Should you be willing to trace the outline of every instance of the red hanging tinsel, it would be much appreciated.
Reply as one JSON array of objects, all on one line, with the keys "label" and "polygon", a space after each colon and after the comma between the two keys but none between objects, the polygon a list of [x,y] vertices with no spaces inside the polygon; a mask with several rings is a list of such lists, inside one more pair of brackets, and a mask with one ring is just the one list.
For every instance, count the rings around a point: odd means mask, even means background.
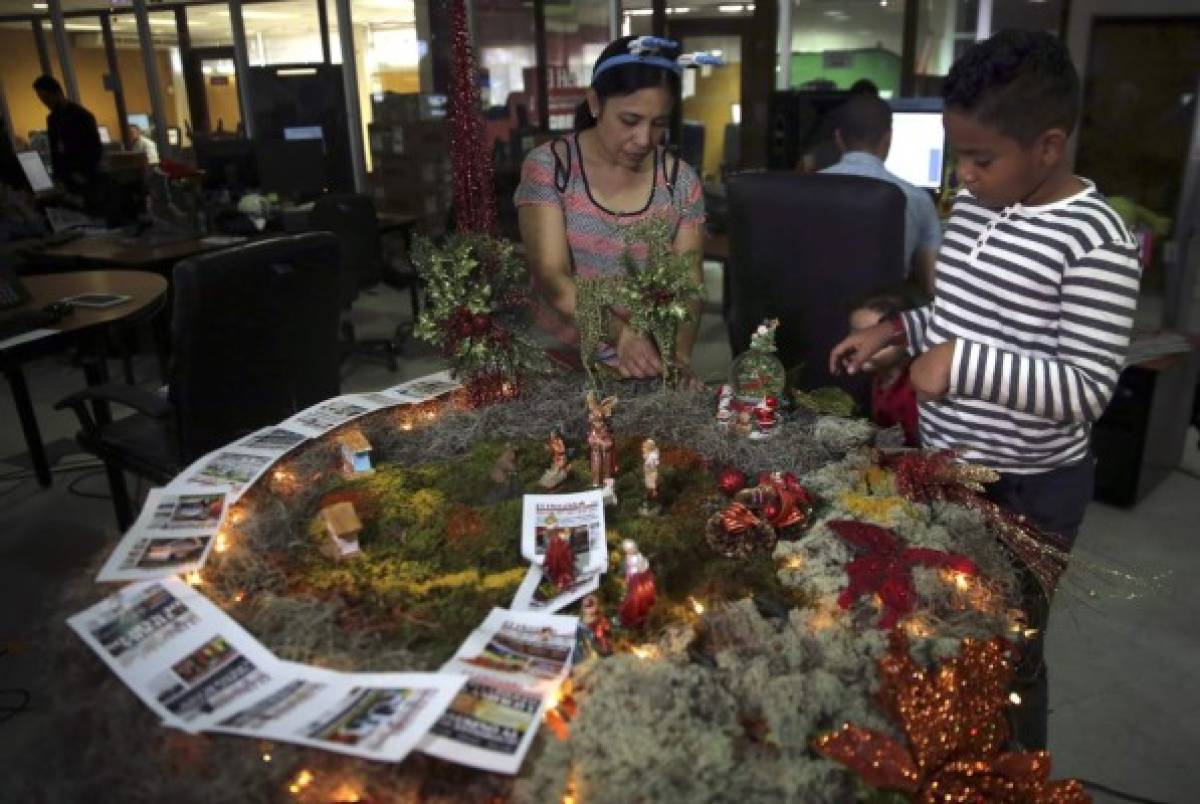
[{"label": "red hanging tinsel", "polygon": [[453,172],[453,202],[458,231],[496,235],[497,219],[492,159],[479,106],[478,73],[471,43],[464,0],[451,0],[451,41],[453,64],[448,114]]}]

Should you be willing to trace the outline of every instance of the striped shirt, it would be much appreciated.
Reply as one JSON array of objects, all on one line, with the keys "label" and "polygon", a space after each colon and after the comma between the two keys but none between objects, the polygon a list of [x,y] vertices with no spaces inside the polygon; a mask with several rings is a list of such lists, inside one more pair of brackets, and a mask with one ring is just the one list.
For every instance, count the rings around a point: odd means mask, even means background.
[{"label": "striped shirt", "polygon": [[[544,205],[560,209],[563,214],[573,275],[584,278],[624,275],[625,269],[623,258],[627,251],[636,263],[644,261],[647,251],[645,243],[626,244],[625,233],[629,226],[653,217],[665,217],[675,233],[683,225],[701,226],[704,221],[703,187],[694,169],[681,160],[676,171],[664,164],[664,149],[657,148],[654,158],[654,182],[643,209],[630,212],[614,212],[602,206],[592,195],[578,145],[578,133],[537,147],[528,154],[522,166],[521,182],[514,195],[515,206]],[[578,330],[543,303],[538,312],[538,321],[566,344],[578,345]]]},{"label": "striped shirt", "polygon": [[938,255],[934,303],[902,314],[912,353],[922,352],[950,340],[955,341],[948,393],[944,398],[920,404],[921,441],[926,448],[955,450],[964,460],[1011,474],[1034,474],[1075,463],[1088,456],[1090,425],[1103,413],[1117,383],[1132,328],[1140,277],[1136,245],[1119,217],[1089,181],[1085,189],[1066,199],[1036,207],[1017,204],[998,211],[984,207],[965,191],[959,194]]}]

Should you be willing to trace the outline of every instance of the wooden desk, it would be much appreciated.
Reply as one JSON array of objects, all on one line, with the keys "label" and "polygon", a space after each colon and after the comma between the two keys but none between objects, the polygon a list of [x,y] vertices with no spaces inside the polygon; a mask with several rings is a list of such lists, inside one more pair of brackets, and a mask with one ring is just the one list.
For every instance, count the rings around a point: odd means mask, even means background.
[{"label": "wooden desk", "polygon": [[64,267],[121,268],[159,272],[168,275],[171,268],[176,262],[201,253],[230,247],[242,243],[206,243],[204,238],[198,237],[170,242],[157,242],[152,238],[142,238],[111,234],[85,236],[45,248],[33,248],[32,253],[36,259]]},{"label": "wooden desk", "polygon": [[131,324],[150,317],[161,308],[166,296],[167,281],[157,274],[137,271],[106,270],[37,275],[22,278],[22,282],[31,294],[31,300],[18,309],[38,310],[53,302],[82,293],[114,293],[131,296],[131,301],[105,309],[75,308],[72,313],[48,328],[57,330],[56,334],[0,348],[0,366],[9,384],[38,482],[44,487],[51,486],[51,474],[22,367],[28,361],[76,345],[92,353],[82,361],[87,385],[100,384],[108,380],[103,334],[109,327]]}]

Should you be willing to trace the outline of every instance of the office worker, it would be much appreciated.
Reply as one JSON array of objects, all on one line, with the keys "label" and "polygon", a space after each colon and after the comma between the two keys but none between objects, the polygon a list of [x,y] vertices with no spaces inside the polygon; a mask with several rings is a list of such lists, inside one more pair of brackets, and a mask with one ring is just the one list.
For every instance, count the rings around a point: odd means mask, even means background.
[{"label": "office worker", "polygon": [[[652,37],[622,37],[606,47],[595,64],[585,102],[578,108],[574,133],[539,146],[527,155],[515,197],[522,239],[543,301],[540,320],[562,343],[578,345],[579,333],[574,324],[576,305],[575,278],[623,275],[624,227],[652,217],[666,217],[675,233],[673,244],[676,253],[695,253],[695,278],[701,279],[704,209],[701,183],[694,169],[662,147],[674,106],[680,102],[681,72],[678,43]],[[661,357],[653,341],[632,331],[621,309],[612,309],[608,323],[608,339],[599,356],[626,377],[653,377],[661,371]],[[690,361],[699,315],[697,303],[695,320],[682,328],[673,347],[683,383],[696,384]]]},{"label": "office worker", "polygon": [[145,154],[148,165],[153,166],[159,164],[159,157],[156,144],[150,139],[143,135],[143,131],[139,125],[130,123],[128,127],[130,146],[131,151]]},{"label": "office worker", "polygon": [[33,82],[34,91],[50,111],[47,122],[54,180],[69,192],[87,199],[94,193],[102,152],[102,147],[95,117],[82,106],[67,99],[59,82],[50,75],[43,75]]},{"label": "office worker", "polygon": [[835,141],[842,154],[841,160],[820,173],[856,175],[883,180],[894,184],[905,193],[905,262],[907,275],[912,277],[925,294],[932,297],[934,290],[934,276],[937,252],[940,242],[940,224],[933,201],[926,191],[909,183],[887,170],[884,164],[892,144],[892,111],[886,101],[869,94],[859,94],[850,98],[836,113]]}]

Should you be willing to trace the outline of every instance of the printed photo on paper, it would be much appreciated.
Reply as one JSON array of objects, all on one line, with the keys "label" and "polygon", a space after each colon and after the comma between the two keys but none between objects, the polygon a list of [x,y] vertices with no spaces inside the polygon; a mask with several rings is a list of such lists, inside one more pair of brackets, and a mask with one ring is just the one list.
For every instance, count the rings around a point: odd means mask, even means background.
[{"label": "printed photo on paper", "polygon": [[279,454],[283,454],[298,446],[307,440],[307,436],[301,433],[281,427],[267,427],[239,441],[237,446]]},{"label": "printed photo on paper", "polygon": [[565,539],[575,557],[576,575],[605,571],[608,563],[603,497],[600,489],[579,493],[554,495],[525,495],[523,501],[522,534],[522,555],[538,565],[543,564],[547,547],[552,539]]},{"label": "printed photo on paper", "polygon": [[353,419],[371,412],[372,408],[344,398],[338,398],[327,401],[296,415],[286,422],[289,426],[296,426],[317,434],[329,431]]},{"label": "printed photo on paper", "polygon": [[201,488],[195,491],[157,489],[151,490],[139,517],[122,538],[96,577],[101,582],[149,579],[194,571],[203,566],[225,514],[228,494],[224,491],[214,491]]},{"label": "printed photo on paper", "polygon": [[199,467],[186,474],[185,483],[227,487],[236,492],[246,487],[271,465],[273,459],[269,456],[245,452],[221,451],[201,460]]},{"label": "printed photo on paper", "polygon": [[578,575],[572,584],[563,589],[558,588],[545,576],[541,566],[532,565],[514,596],[510,608],[515,611],[527,611],[547,613],[554,613],[598,589],[600,581],[600,572],[590,572]]}]

